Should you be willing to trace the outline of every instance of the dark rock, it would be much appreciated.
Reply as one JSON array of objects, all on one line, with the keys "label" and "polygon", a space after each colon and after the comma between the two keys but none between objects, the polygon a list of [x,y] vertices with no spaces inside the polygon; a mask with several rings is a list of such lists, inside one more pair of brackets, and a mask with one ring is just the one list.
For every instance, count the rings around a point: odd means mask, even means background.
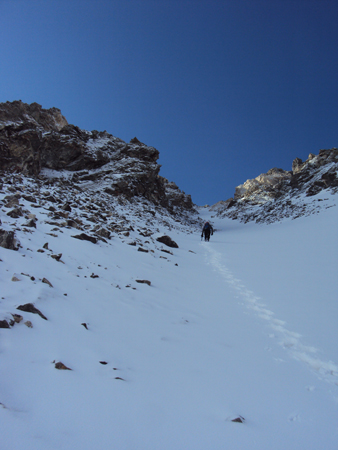
[{"label": "dark rock", "polygon": [[12,218],[18,218],[23,216],[23,212],[21,208],[17,207],[19,208],[15,208],[7,213],[8,216]]},{"label": "dark rock", "polygon": [[6,321],[8,320],[0,320],[0,328],[10,328],[10,326],[8,322]]},{"label": "dark rock", "polygon": [[27,223],[24,224],[25,227],[29,227],[36,228],[36,221],[34,219],[30,219]]},{"label": "dark rock", "polygon": [[96,234],[104,238],[109,239],[110,239],[111,233],[107,230],[105,228],[101,228],[96,231]]},{"label": "dark rock", "polygon": [[7,207],[5,208],[15,208],[19,206],[19,199],[18,197],[14,195],[10,195],[5,197],[6,202],[5,206]]},{"label": "dark rock", "polygon": [[149,251],[150,250],[144,249],[141,247],[139,247],[138,250],[139,252],[143,252],[148,253]]},{"label": "dark rock", "polygon": [[39,316],[45,320],[47,320],[46,316],[43,315],[40,310],[39,310],[31,303],[27,303],[29,304],[20,305],[17,309],[25,312],[29,312],[34,314],[38,314]]},{"label": "dark rock", "polygon": [[55,368],[59,370],[73,370],[71,369],[61,362],[57,362],[56,364],[55,362]]},{"label": "dark rock", "polygon": [[[48,196],[44,199],[50,202],[55,203],[57,202],[57,201],[54,197],[49,195],[50,196]],[[51,207],[49,208],[54,208],[52,207]]]},{"label": "dark rock", "polygon": [[51,255],[51,257],[57,261],[61,261],[60,260],[62,256],[62,253],[55,255]]},{"label": "dark rock", "polygon": [[37,201],[36,197],[29,195],[22,195],[22,196],[25,200],[30,202],[33,203],[37,203]]},{"label": "dark rock", "polygon": [[67,226],[68,226],[78,229],[80,228],[78,223],[75,220],[71,219],[67,219],[66,224],[67,222]]},{"label": "dark rock", "polygon": [[50,287],[54,287],[53,286],[49,280],[45,278],[44,279],[43,277],[42,282],[50,286]]},{"label": "dark rock", "polygon": [[97,244],[97,239],[94,237],[88,235],[84,233],[82,233],[78,235],[74,235],[70,237],[72,237],[80,240],[84,240],[89,241],[95,244],[96,242]]},{"label": "dark rock", "polygon": [[161,252],[164,252],[168,254],[173,255],[173,253],[172,252],[165,249],[161,249]]},{"label": "dark rock", "polygon": [[156,239],[158,242],[162,243],[167,246],[173,248],[179,248],[176,242],[175,242],[168,236],[163,236]]},{"label": "dark rock", "polygon": [[129,141],[131,142],[129,143],[136,144],[141,144],[141,142],[135,137]]},{"label": "dark rock", "polygon": [[62,208],[65,212],[66,211],[71,212],[72,210],[72,209],[69,203],[67,203],[63,205]]},{"label": "dark rock", "polygon": [[236,205],[236,201],[235,200],[231,198],[230,200],[229,198],[229,201],[227,205],[227,209],[228,209]]},{"label": "dark rock", "polygon": [[151,286],[151,282],[147,280],[135,280],[137,283],[146,284],[149,286]]},{"label": "dark rock", "polygon": [[245,421],[245,420],[242,416],[238,416],[237,418],[230,420],[233,422],[240,423],[244,423]]},{"label": "dark rock", "polygon": [[0,229],[0,247],[13,250],[18,250],[18,245],[16,239],[15,240],[15,235],[13,231],[6,231],[2,229]]}]

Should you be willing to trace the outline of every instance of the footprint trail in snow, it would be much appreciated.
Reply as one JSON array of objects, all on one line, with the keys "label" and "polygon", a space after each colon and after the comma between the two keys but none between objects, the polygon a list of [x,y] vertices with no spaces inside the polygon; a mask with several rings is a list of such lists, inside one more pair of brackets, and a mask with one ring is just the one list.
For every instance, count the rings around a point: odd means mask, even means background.
[{"label": "footprint trail in snow", "polygon": [[320,379],[332,384],[338,386],[338,367],[333,361],[323,361],[317,356],[319,352],[317,348],[303,344],[299,333],[288,330],[284,321],[278,319],[273,312],[268,309],[262,302],[260,297],[256,296],[251,290],[247,289],[241,280],[235,277],[231,271],[222,263],[222,254],[209,245],[202,244],[209,253],[206,256],[208,263],[212,265],[217,272],[219,272],[228,285],[233,289],[244,302],[248,309],[252,310],[260,319],[267,321],[273,332],[268,337],[279,339],[282,346],[297,360],[306,364]]}]

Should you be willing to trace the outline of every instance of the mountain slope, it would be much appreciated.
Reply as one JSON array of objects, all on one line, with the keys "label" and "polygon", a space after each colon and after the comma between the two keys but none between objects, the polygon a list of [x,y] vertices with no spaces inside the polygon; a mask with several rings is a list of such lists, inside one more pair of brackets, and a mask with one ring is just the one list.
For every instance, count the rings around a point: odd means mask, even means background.
[{"label": "mountain slope", "polygon": [[[338,315],[337,292],[338,240],[336,230],[338,220],[336,174],[337,150],[325,151],[303,163],[297,160],[292,174],[276,169],[241,187],[237,200],[197,211],[188,196],[159,175],[158,151],[134,139],[128,144],[106,132],[86,131],[69,124],[58,109],[43,110],[39,104],[0,103],[0,289],[0,450],[101,449],[174,450],[244,450],[336,450],[338,439],[338,360],[337,331]],[[210,242],[200,242],[202,220],[212,220],[215,232]]]},{"label": "mountain slope", "polygon": [[[0,319],[11,321],[12,314],[20,314],[24,319],[8,329],[0,329],[0,415],[1,449],[10,450],[20,448],[35,449],[111,448],[126,449],[271,449],[335,449],[337,440],[338,361],[336,340],[337,240],[334,226],[337,222],[337,208],[330,208],[319,214],[265,227],[256,224],[242,225],[228,219],[214,219],[215,232],[209,243],[200,242],[199,229],[178,223],[169,215],[156,223],[151,236],[139,234],[150,227],[146,217],[138,215],[132,204],[121,206],[130,225],[129,237],[120,232],[107,239],[94,243],[73,238],[75,228],[48,224],[47,208],[36,208],[36,228],[24,227],[25,217],[14,219],[5,214],[10,208],[1,208],[2,227],[9,230],[14,228],[21,247],[16,251],[0,247],[1,281]],[[18,306],[32,302],[48,320],[29,312],[17,310]],[[156,240],[167,233],[180,247],[170,248]],[[54,364],[60,362],[72,370],[57,370]],[[27,200],[20,198],[24,209],[29,207]],[[48,195],[56,196],[51,185]],[[242,417],[245,423],[231,422]],[[82,217],[84,227],[91,222]],[[51,256],[61,254],[59,261]],[[210,214],[202,210],[205,219]],[[33,328],[24,325],[29,320]]]}]

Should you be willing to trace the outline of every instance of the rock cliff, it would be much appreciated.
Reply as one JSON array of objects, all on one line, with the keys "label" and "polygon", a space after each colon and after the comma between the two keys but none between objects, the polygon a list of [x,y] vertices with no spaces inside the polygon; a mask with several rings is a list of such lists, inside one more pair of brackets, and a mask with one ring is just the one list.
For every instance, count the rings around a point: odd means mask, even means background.
[{"label": "rock cliff", "polygon": [[294,218],[318,212],[325,204],[325,196],[338,191],[338,151],[335,147],[328,150],[320,150],[318,155],[310,154],[307,160],[303,162],[300,158],[296,158],[293,162],[291,171],[274,168],[263,174],[236,187],[234,197],[218,203],[210,208],[222,217],[227,217],[245,222],[252,221],[270,223],[289,217]]},{"label": "rock cliff", "polygon": [[194,206],[190,196],[183,193],[178,187],[159,176],[160,166],[157,162],[160,153],[155,148],[144,144],[135,138],[128,143],[106,132],[80,130],[79,127],[69,124],[58,108],[44,109],[36,103],[29,105],[20,101],[0,103],[0,164],[2,171],[13,172],[41,179],[46,178],[50,181],[64,179],[81,189],[94,186],[109,195],[130,200],[135,197],[147,199],[155,205],[160,205],[174,214],[180,211],[194,210]]}]

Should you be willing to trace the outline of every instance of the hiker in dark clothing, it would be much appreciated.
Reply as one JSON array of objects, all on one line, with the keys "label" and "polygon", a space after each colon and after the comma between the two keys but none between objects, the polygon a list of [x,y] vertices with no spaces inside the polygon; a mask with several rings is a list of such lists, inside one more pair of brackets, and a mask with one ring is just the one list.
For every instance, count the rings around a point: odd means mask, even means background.
[{"label": "hiker in dark clothing", "polygon": [[213,234],[213,228],[209,222],[207,221],[204,225],[201,236],[203,239],[203,234],[204,236],[205,241],[209,241],[210,239],[210,234],[214,235]]}]

